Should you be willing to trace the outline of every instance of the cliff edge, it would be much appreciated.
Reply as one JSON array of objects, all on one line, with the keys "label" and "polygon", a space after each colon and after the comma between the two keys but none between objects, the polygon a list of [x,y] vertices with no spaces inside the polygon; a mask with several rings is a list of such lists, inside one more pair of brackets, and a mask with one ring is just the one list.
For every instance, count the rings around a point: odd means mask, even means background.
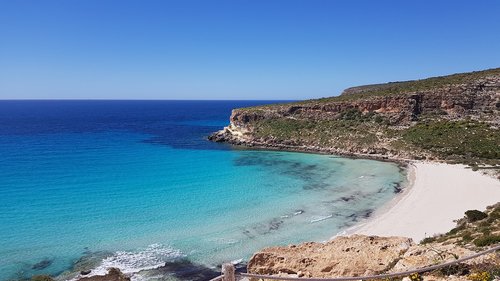
[{"label": "cliff edge", "polygon": [[229,126],[209,137],[213,141],[230,143],[240,145],[279,149],[294,150],[395,159],[423,159],[465,163],[473,165],[483,164],[500,165],[500,134],[498,128],[500,124],[500,68],[411,81],[362,86],[346,89],[340,96],[282,104],[278,104],[236,109],[232,111]]}]

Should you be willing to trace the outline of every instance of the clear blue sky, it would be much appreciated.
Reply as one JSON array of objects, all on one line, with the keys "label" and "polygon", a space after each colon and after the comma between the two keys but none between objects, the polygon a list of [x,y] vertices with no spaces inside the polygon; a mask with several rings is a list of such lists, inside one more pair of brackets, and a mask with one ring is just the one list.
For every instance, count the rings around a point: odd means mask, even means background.
[{"label": "clear blue sky", "polygon": [[340,1],[328,0],[235,0],[227,1],[205,0],[157,0],[116,1],[106,0],[0,0],[0,98],[73,98],[142,99],[301,99],[337,95],[346,87],[370,83],[414,79],[459,72],[500,67],[500,1],[421,0],[417,1],[351,0]]}]

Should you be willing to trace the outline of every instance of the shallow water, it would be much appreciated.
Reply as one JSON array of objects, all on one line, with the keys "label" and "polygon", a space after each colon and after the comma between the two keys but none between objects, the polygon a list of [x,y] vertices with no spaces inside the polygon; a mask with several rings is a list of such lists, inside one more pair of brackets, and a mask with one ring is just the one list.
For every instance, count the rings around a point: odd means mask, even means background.
[{"label": "shallow water", "polygon": [[255,251],[264,247],[312,240],[323,241],[367,216],[376,208],[393,198],[395,185],[406,179],[396,164],[383,162],[300,153],[244,150],[205,141],[206,135],[226,125],[231,108],[259,104],[264,102],[99,101],[0,101],[0,281],[44,273],[55,275],[70,270],[81,257],[95,256],[94,260],[77,268],[94,267],[94,273],[104,272],[107,266],[116,266],[128,273],[157,267],[180,258],[209,267],[228,261],[248,258]]}]

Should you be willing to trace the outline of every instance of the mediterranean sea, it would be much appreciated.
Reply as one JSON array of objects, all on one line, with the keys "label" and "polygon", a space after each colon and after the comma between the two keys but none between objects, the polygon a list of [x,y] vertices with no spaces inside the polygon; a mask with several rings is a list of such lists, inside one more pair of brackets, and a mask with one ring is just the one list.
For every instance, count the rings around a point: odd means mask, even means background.
[{"label": "mediterranean sea", "polygon": [[[405,174],[396,164],[371,160],[343,158],[339,156],[245,149],[207,141],[207,135],[228,125],[232,108],[272,103],[268,101],[29,101],[0,101],[0,280],[24,279],[36,274],[49,274],[64,279],[73,279],[82,270],[92,270],[90,274],[104,274],[107,267],[117,267],[134,279],[196,279],[197,272],[215,270],[223,261],[247,261],[254,252],[264,247],[309,241],[323,241],[369,216],[376,209],[393,198],[400,185],[404,185]],[[178,275],[175,264],[191,267],[192,274]]]}]

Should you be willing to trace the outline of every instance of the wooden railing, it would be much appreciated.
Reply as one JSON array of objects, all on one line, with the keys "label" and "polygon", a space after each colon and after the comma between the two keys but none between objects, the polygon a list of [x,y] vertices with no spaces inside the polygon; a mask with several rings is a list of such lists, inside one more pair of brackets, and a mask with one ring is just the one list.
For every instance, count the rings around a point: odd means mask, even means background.
[{"label": "wooden railing", "polygon": [[366,276],[345,277],[329,278],[316,278],[294,277],[290,277],[244,273],[236,273],[234,265],[230,263],[223,264],[222,269],[222,275],[212,279],[209,281],[235,281],[244,278],[290,281],[344,281],[367,280],[383,279],[404,276],[408,276],[415,273],[423,273],[432,271],[443,268],[469,260],[490,253],[500,250],[500,244],[489,249],[472,255],[467,257],[461,258],[448,262],[436,265],[421,268],[402,272],[385,274]]}]

